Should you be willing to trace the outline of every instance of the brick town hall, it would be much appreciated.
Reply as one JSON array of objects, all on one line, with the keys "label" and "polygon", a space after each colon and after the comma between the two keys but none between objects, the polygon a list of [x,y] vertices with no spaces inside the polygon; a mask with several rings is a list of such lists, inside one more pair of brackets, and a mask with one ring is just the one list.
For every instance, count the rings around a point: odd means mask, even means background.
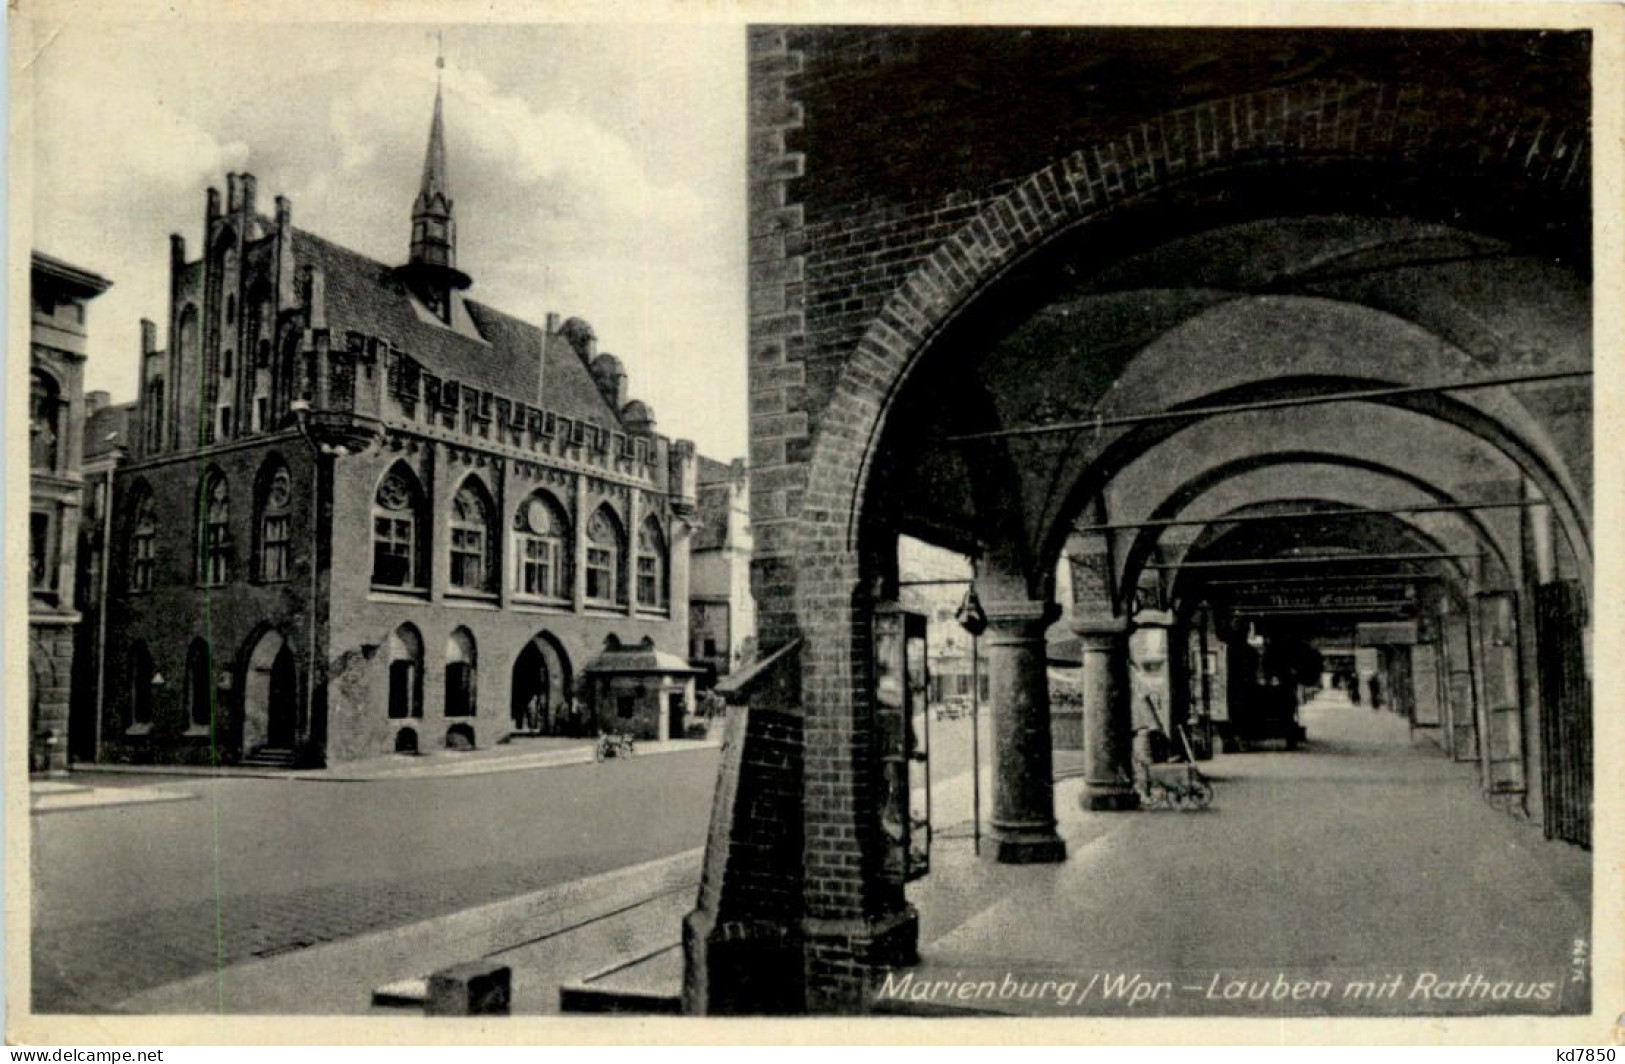
[{"label": "brick town hall", "polygon": [[159,350],[154,323],[143,321],[139,395],[130,428],[130,460],[115,475],[99,761],[320,764],[433,746],[485,746],[522,727],[550,734],[584,733],[599,725],[657,738],[678,737],[695,698],[687,662],[688,536],[695,498],[695,447],[657,434],[650,406],[628,397],[626,371],[583,320],[549,314],[541,328],[466,297],[473,280],[458,268],[441,96],[437,91],[420,189],[411,209],[410,251],[403,266],[374,261],[294,226],[292,205],[279,195],[269,216],[260,213],[252,174],[229,174],[225,201],[209,189],[201,256],[189,260],[182,237],[171,237],[169,343]]}]

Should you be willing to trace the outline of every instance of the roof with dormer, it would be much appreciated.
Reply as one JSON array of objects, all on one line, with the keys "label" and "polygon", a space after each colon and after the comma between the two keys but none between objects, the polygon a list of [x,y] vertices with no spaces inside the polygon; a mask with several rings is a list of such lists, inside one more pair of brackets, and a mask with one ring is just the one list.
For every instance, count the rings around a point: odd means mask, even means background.
[{"label": "roof with dormer", "polygon": [[327,323],[337,345],[348,330],[385,339],[415,359],[426,372],[549,410],[559,415],[618,430],[622,421],[595,384],[587,364],[565,338],[469,298],[455,297],[465,314],[448,327],[424,312],[394,268],[309,232],[294,229],[294,255],[299,267],[315,267],[323,274]]}]

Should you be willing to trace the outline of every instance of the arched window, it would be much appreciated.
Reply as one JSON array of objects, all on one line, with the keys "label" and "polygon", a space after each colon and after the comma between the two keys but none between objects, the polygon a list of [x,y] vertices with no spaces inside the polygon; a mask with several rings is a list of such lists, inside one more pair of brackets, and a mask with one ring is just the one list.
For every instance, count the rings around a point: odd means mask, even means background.
[{"label": "arched window", "polygon": [[132,511],[134,515],[130,541],[131,550],[128,589],[133,592],[148,592],[153,588],[155,569],[155,549],[157,526],[155,499],[145,485],[139,485],[135,491]]},{"label": "arched window", "polygon": [[200,379],[203,372],[197,307],[189,303],[182,311],[177,329],[180,358],[178,373],[182,386],[178,388],[177,399],[181,404],[181,432],[187,431],[186,418],[190,415],[196,422],[192,429],[196,431],[198,445],[212,442],[213,424],[208,413],[198,417],[195,406],[191,415],[184,414],[188,405],[196,400],[188,396],[185,382]]},{"label": "arched window", "polygon": [[450,583],[454,588],[476,591],[495,591],[494,547],[491,523],[494,507],[487,492],[477,479],[470,477],[454,496],[450,518]]},{"label": "arched window", "polygon": [[449,637],[446,649],[444,712],[445,717],[462,717],[475,716],[477,712],[476,692],[477,668],[476,648],[472,634],[465,628],[459,627]]},{"label": "arched window", "polygon": [[199,496],[198,577],[203,586],[222,586],[229,580],[231,547],[229,491],[225,476],[216,470],[210,470],[201,482]]},{"label": "arched window", "polygon": [[603,605],[624,604],[627,600],[624,574],[625,556],[625,539],[618,519],[607,506],[602,506],[594,513],[587,527],[588,546],[587,551],[586,598],[591,602]]},{"label": "arched window", "polygon": [[422,668],[423,644],[416,628],[410,624],[403,624],[391,634],[387,647],[389,685],[387,711],[389,719],[413,719],[422,717]]},{"label": "arched window", "polygon": [[192,728],[201,730],[211,728],[214,716],[214,701],[215,695],[211,663],[210,647],[207,641],[200,638],[193,640],[189,647],[186,668],[186,696],[189,709],[189,723]]},{"label": "arched window", "polygon": [[651,515],[643,524],[638,537],[636,565],[637,605],[662,610],[669,606],[668,554],[664,533],[656,519]]},{"label": "arched window", "polygon": [[566,601],[573,593],[572,536],[569,522],[562,508],[548,492],[538,490],[526,498],[516,511],[514,518],[514,592],[523,596]]},{"label": "arched window", "polygon": [[426,586],[426,574],[421,563],[422,547],[423,494],[416,478],[406,466],[398,464],[388,471],[379,483],[373,507],[374,535],[372,584],[378,587],[420,589]]},{"label": "arched window", "polygon": [[258,540],[257,569],[259,579],[268,583],[288,579],[290,567],[292,485],[290,471],[280,458],[274,457],[268,460],[260,475],[256,501],[258,513],[256,524]]},{"label": "arched window", "polygon": [[139,640],[131,645],[129,671],[129,726],[146,726],[152,724],[155,668],[150,652],[144,642]]},{"label": "arched window", "polygon": [[30,408],[30,446],[31,468],[38,470],[54,470],[58,469],[62,421],[61,411],[62,403],[60,387],[51,375],[36,369],[31,375]]},{"label": "arched window", "polygon": [[155,452],[162,448],[163,440],[165,385],[162,377],[156,377],[148,384],[147,391],[145,437],[145,444],[148,451]]}]

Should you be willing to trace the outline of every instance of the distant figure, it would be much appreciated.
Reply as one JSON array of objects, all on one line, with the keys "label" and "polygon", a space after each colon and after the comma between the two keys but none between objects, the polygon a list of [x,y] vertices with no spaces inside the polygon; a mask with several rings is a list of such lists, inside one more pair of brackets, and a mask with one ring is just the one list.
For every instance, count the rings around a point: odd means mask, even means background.
[{"label": "distant figure", "polygon": [[539,693],[532,695],[526,704],[525,711],[525,730],[532,734],[539,734],[541,730],[541,698]]},{"label": "distant figure", "polygon": [[1383,704],[1382,695],[1382,687],[1380,679],[1378,675],[1374,674],[1369,679],[1371,709],[1376,710],[1381,709]]},{"label": "distant figure", "polygon": [[1353,705],[1361,705],[1360,683],[1357,674],[1351,673],[1345,675],[1345,686],[1348,692]]}]

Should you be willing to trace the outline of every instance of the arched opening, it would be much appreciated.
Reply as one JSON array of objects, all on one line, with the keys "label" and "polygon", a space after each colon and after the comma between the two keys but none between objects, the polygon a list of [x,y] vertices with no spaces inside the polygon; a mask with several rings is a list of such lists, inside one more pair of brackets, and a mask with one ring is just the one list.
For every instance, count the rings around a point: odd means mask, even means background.
[{"label": "arched opening", "polygon": [[230,491],[226,477],[219,469],[211,467],[200,480],[197,500],[196,577],[199,586],[216,587],[225,585],[231,578],[233,543],[231,530]]},{"label": "arched opening", "polygon": [[569,660],[556,638],[546,632],[539,632],[521,648],[514,662],[511,689],[511,714],[515,731],[539,735],[571,735],[574,725],[569,709],[569,694],[572,682]]},{"label": "arched opening", "polygon": [[243,726],[242,745],[246,754],[264,750],[291,751],[299,739],[300,695],[292,652],[282,634],[274,629],[267,629],[255,638],[245,659],[242,684]]},{"label": "arched opening", "polygon": [[124,724],[126,728],[139,728],[150,727],[154,718],[154,679],[156,671],[151,653],[145,641],[137,640],[130,646],[127,682],[128,716]]},{"label": "arched opening", "polygon": [[455,724],[448,728],[446,735],[446,749],[466,751],[476,749],[475,734],[473,727],[468,724]]},{"label": "arched opening", "polygon": [[474,637],[467,628],[460,627],[453,631],[446,644],[443,711],[446,717],[477,716],[477,661]]},{"label": "arched opening", "polygon": [[377,588],[421,591],[427,588],[425,517],[425,496],[418,478],[406,464],[397,462],[381,478],[375,491],[373,509],[373,541],[372,584]]},{"label": "arched opening", "polygon": [[469,475],[454,496],[449,517],[449,579],[451,587],[458,590],[483,593],[494,592],[497,569],[494,520],[495,506],[489,491],[477,476]]},{"label": "arched opening", "polygon": [[211,657],[210,643],[202,639],[194,639],[189,646],[186,664],[185,687],[189,729],[194,731],[209,732],[214,728],[216,719],[215,699],[216,693]]},{"label": "arched opening", "polygon": [[669,556],[665,533],[657,519],[652,514],[644,522],[639,532],[636,565],[636,585],[637,603],[639,607],[656,610],[669,610]]},{"label": "arched opening", "polygon": [[278,582],[289,579],[291,564],[292,515],[292,489],[291,474],[285,461],[278,455],[272,455],[263,463],[256,481],[255,502],[255,566],[258,579],[262,582]]},{"label": "arched opening", "polygon": [[624,527],[615,512],[607,504],[599,507],[593,514],[587,526],[588,547],[587,552],[585,596],[589,604],[604,606],[624,606],[627,600],[626,572],[627,548]]},{"label": "arched opening", "polygon": [[423,716],[422,681],[423,643],[416,627],[408,623],[400,626],[390,635],[386,648],[387,676],[387,715],[389,719],[417,719]]},{"label": "arched opening", "polygon": [[394,749],[396,753],[417,755],[420,751],[418,734],[415,728],[406,727],[398,730],[395,737]]},{"label": "arched opening", "polygon": [[550,492],[538,489],[521,502],[514,515],[514,594],[546,602],[567,603],[574,595],[573,529],[563,507]]}]

